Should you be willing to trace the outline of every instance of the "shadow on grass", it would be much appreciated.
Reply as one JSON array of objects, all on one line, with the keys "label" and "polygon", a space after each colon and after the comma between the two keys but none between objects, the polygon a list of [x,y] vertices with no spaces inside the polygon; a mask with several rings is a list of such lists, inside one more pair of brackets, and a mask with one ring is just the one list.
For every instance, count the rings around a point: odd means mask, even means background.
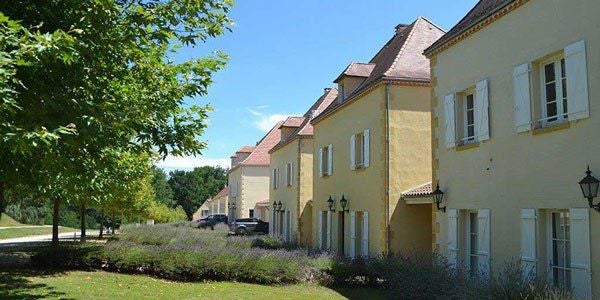
[{"label": "shadow on grass", "polygon": [[331,289],[346,298],[352,300],[357,299],[355,300],[362,299],[376,300],[383,299],[394,299],[388,290],[372,288],[363,287],[359,288],[353,287],[355,288],[337,287],[331,287]]},{"label": "shadow on grass", "polygon": [[56,298],[67,299],[64,293],[56,291],[55,288],[42,283],[36,283],[29,279],[31,277],[41,278],[48,277],[59,276],[64,273],[59,270],[40,270],[36,269],[6,270],[6,268],[0,268],[0,299],[43,299],[51,297]]}]

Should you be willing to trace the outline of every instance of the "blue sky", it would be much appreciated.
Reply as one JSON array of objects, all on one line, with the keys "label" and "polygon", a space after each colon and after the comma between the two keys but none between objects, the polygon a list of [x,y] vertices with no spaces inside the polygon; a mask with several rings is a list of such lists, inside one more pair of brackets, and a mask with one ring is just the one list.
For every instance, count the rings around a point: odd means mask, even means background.
[{"label": "blue sky", "polygon": [[392,0],[312,0],[294,1],[238,0],[230,15],[235,21],[233,31],[194,48],[184,48],[177,55],[177,60],[207,55],[219,50],[229,55],[230,59],[226,68],[217,74],[207,96],[188,100],[190,104],[211,104],[215,110],[210,116],[210,126],[201,138],[209,144],[200,157],[169,158],[157,164],[167,170],[191,168],[204,165],[219,165],[227,167],[230,155],[243,145],[253,145],[279,120],[289,115],[302,115],[321,94],[324,87],[333,86],[333,81],[351,61],[366,62],[393,36],[395,26],[400,23],[410,23],[420,16],[424,16],[447,31],[475,5],[476,0],[414,0],[410,1]]}]

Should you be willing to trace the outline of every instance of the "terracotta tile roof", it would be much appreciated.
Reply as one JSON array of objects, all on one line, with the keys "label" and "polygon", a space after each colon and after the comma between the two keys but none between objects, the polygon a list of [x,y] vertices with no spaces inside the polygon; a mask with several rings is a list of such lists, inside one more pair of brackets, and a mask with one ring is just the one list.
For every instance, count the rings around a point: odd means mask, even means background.
[{"label": "terracotta tile roof", "polygon": [[281,132],[279,129],[283,122],[284,121],[280,121],[259,141],[254,149],[246,159],[231,169],[230,172],[236,169],[241,166],[262,166],[269,165],[270,159],[269,150],[280,142]]},{"label": "terracotta tile roof", "polygon": [[437,41],[425,50],[425,53],[430,53],[455,37],[474,26],[489,16],[516,0],[480,0],[459,22]]},{"label": "terracotta tile roof", "polygon": [[221,198],[219,197],[227,196],[228,194],[228,187],[229,186],[225,185],[222,190],[217,193],[213,198],[214,199]]},{"label": "terracotta tile roof", "polygon": [[250,153],[255,150],[256,147],[254,146],[243,146],[243,147],[239,149],[239,150],[235,152],[238,153]]},{"label": "terracotta tile roof", "polygon": [[371,63],[363,63],[353,62],[334,80],[334,84],[341,80],[344,76],[361,77],[368,78],[371,73],[375,67],[375,64]]},{"label": "terracotta tile roof", "polygon": [[429,83],[430,77],[430,66],[429,61],[423,54],[424,49],[428,47],[444,34],[444,31],[428,20],[422,17],[420,17],[410,25],[401,24],[396,27],[396,33],[372,59],[369,63],[376,65],[370,74],[355,90],[345,97],[344,102],[334,101],[317,119],[323,118],[339,106],[355,97],[365,90],[382,80],[399,80],[421,82]]},{"label": "terracotta tile roof", "polygon": [[292,117],[289,117],[284,121],[280,127],[298,127],[303,123],[304,119],[304,117],[290,116]]},{"label": "terracotta tile roof", "polygon": [[280,148],[298,136],[313,136],[313,127],[311,123],[310,124],[311,119],[317,116],[321,113],[334,102],[338,94],[338,90],[334,88],[325,88],[323,93],[304,115],[303,117],[303,121],[294,132],[290,134],[289,138],[285,140],[279,142],[276,146],[271,149],[270,153]]},{"label": "terracotta tile roof", "polygon": [[426,183],[418,186],[403,192],[402,193],[402,197],[404,198],[419,197],[429,197],[433,191],[431,181]]}]

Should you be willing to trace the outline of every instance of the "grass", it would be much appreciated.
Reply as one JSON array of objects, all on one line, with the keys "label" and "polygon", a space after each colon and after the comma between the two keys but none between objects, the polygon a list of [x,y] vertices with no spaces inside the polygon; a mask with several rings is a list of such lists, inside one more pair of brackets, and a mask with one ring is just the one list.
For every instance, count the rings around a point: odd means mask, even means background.
[{"label": "grass", "polygon": [[163,280],[141,275],[132,275],[103,272],[86,272],[82,271],[64,272],[59,272],[32,270],[13,271],[0,271],[0,298],[21,299],[56,299],[68,297],[70,299],[154,299],[159,298],[182,299],[317,299],[386,299],[384,291],[365,288],[357,289],[342,289],[334,290],[316,285],[307,284],[271,286],[226,282],[187,283]]},{"label": "grass", "polygon": [[15,220],[9,216],[3,213],[0,219],[0,227],[5,227],[22,226],[24,225]]},{"label": "grass", "polygon": [[[0,229],[0,239],[8,239],[40,235],[47,235],[52,234],[52,229],[49,225],[44,227],[30,227],[18,228],[20,227]],[[75,232],[79,229],[75,229],[66,227],[59,227],[59,233]]]}]

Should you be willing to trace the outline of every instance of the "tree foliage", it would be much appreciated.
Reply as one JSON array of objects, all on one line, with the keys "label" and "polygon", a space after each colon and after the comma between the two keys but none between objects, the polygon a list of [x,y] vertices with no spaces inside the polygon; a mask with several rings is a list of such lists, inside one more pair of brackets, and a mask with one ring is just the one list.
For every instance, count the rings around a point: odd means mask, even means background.
[{"label": "tree foliage", "polygon": [[205,167],[196,168],[192,171],[174,171],[170,173],[169,183],[173,191],[175,202],[184,209],[188,219],[191,219],[194,213],[205,200],[213,196],[221,190],[227,182],[227,171],[220,167],[203,166]]}]

